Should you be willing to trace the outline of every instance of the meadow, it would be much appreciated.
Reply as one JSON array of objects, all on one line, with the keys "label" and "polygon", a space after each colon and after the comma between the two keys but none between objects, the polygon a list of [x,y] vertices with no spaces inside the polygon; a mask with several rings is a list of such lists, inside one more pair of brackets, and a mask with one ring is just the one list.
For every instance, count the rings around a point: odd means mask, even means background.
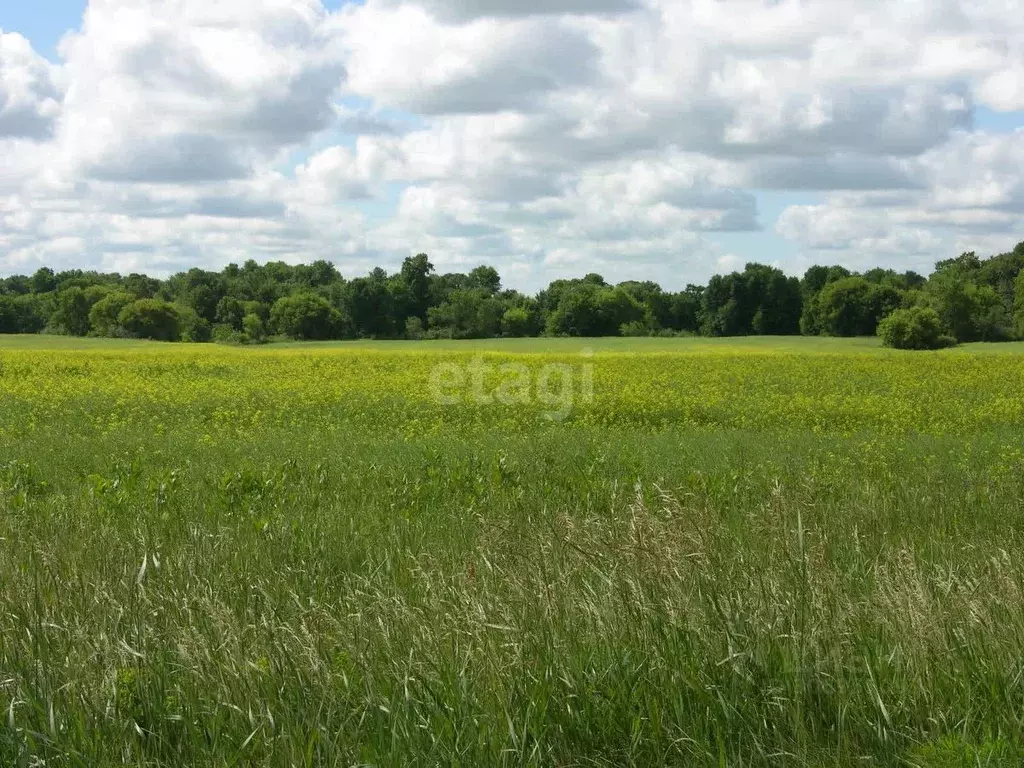
[{"label": "meadow", "polygon": [[873,339],[652,339],[300,344],[254,348],[0,336],[0,766],[653,766],[1017,766],[1024,752],[1024,354],[1024,344],[970,345],[940,352],[906,353],[881,349]]}]

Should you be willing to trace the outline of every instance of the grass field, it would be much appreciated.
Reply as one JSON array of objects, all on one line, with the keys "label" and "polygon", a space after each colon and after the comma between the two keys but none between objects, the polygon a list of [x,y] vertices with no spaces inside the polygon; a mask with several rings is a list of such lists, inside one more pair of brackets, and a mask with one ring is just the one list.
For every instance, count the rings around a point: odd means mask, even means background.
[{"label": "grass field", "polygon": [[676,765],[681,766],[1018,766],[1024,751],[1024,345],[979,345],[932,353],[897,353],[866,339],[519,340],[460,343],[365,343],[238,348],[0,336],[0,766]]}]

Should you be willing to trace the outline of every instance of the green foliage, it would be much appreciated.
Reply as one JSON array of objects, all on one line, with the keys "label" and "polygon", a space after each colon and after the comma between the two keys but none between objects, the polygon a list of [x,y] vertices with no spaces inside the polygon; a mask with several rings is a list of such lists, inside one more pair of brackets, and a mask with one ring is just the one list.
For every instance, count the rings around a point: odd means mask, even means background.
[{"label": "green foliage", "polygon": [[642,320],[644,316],[644,308],[627,290],[617,287],[602,286],[594,280],[585,280],[561,289],[558,305],[547,317],[546,334],[554,336],[581,336],[586,337],[617,336],[623,325]]},{"label": "green foliage", "polygon": [[1024,339],[1024,270],[1018,276],[1015,283],[1014,320],[1016,334],[1017,338]]},{"label": "green foliage", "polygon": [[275,332],[296,340],[321,340],[341,337],[343,333],[343,319],[339,311],[334,308],[322,297],[311,293],[300,293],[278,300],[273,306],[270,316],[270,325]]},{"label": "green foliage", "polygon": [[124,291],[115,291],[108,294],[94,304],[89,313],[89,321],[92,332],[96,335],[103,336],[113,336],[119,327],[118,320],[122,311],[137,300],[132,294]]},{"label": "green foliage", "polygon": [[256,344],[262,344],[266,342],[267,334],[265,324],[262,318],[258,315],[254,313],[249,313],[244,316],[242,323],[242,329],[246,339],[249,343]]},{"label": "green foliage", "polygon": [[212,324],[191,307],[187,306],[177,305],[177,309],[179,317],[180,341],[195,343],[202,343],[209,342],[212,337]]},{"label": "green foliage", "polygon": [[481,288],[471,288],[453,290],[445,302],[428,310],[428,322],[431,330],[442,334],[447,338],[464,339],[497,337],[501,332],[501,323],[505,308],[501,301],[493,296],[488,290]]},{"label": "green foliage", "polygon": [[533,317],[527,308],[519,306],[509,308],[502,317],[501,325],[503,335],[509,337],[524,337],[533,335],[536,331],[536,325]]},{"label": "green foliage", "polygon": [[901,306],[905,297],[901,291],[886,283],[876,284],[858,276],[849,276],[827,283],[823,289],[809,301],[809,306],[800,322],[805,333],[844,337],[875,335],[880,321],[885,316]]},{"label": "green foliage", "polygon": [[128,305],[119,313],[117,323],[131,337],[165,341],[178,341],[181,337],[181,319],[178,309],[171,303],[155,299],[140,299]]},{"label": "green foliage", "polygon": [[938,315],[933,309],[925,307],[912,307],[894,311],[879,323],[878,334],[885,346],[898,349],[917,350],[931,350],[943,348],[955,344],[957,340],[943,334],[941,321]]},{"label": "green foliage", "polygon": [[92,306],[84,290],[78,287],[73,287],[62,291],[57,296],[55,311],[51,317],[51,322],[60,332],[74,336],[86,336],[90,329],[90,312]]},{"label": "green foliage", "polygon": [[42,267],[31,277],[30,288],[32,293],[41,294],[51,292],[56,290],[58,283],[56,276],[52,269],[46,267]]},{"label": "green foliage", "polygon": [[758,264],[747,264],[743,273],[735,272],[729,275],[713,277],[703,294],[700,315],[702,332],[711,336],[770,335],[789,335],[798,333],[802,302],[799,280],[788,278],[780,270]]},{"label": "green foliage", "polygon": [[487,295],[496,295],[501,289],[501,279],[499,273],[494,267],[482,265],[474,269],[469,273],[467,282],[469,287],[485,291]]},{"label": "green foliage", "polygon": [[405,338],[412,340],[420,340],[424,338],[426,334],[422,320],[418,317],[411,317],[407,319],[405,333]]},{"label": "green foliage", "polygon": [[[1012,251],[981,260],[974,252],[940,262],[931,277],[879,267],[857,275],[842,266],[814,265],[799,280],[767,265],[750,263],[740,272],[713,276],[707,286],[689,285],[678,291],[667,290],[653,281],[628,280],[613,286],[596,272],[577,279],[556,279],[534,297],[502,288],[500,273],[493,266],[481,265],[466,273],[437,274],[426,253],[407,258],[395,274],[378,267],[363,277],[346,280],[329,261],[292,265],[282,262],[231,264],[219,272],[191,268],[162,281],[138,274],[123,276],[89,271],[40,269],[33,276],[15,275],[0,279],[0,333],[53,333],[110,336],[131,334],[118,323],[119,313],[134,300],[154,298],[180,307],[182,339],[245,342],[245,316],[257,315],[269,332],[277,333],[270,311],[284,299],[313,296],[319,318],[291,329],[309,339],[381,339],[424,338],[477,339],[504,336],[616,336],[621,334],[735,336],[758,335],[874,335],[881,318],[902,307],[929,306],[938,313],[945,332],[963,341],[1001,341],[1024,336],[1024,289],[1018,285],[1024,264],[1024,242]],[[306,298],[281,306],[295,309],[312,301]]]}]

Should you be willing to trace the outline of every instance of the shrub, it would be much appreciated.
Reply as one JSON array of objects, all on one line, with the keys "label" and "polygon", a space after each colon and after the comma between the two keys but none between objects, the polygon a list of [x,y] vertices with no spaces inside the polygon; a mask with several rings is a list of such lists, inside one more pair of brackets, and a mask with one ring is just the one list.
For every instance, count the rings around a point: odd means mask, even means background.
[{"label": "shrub", "polygon": [[155,299],[140,299],[125,307],[118,316],[118,325],[133,337],[165,341],[178,341],[181,335],[181,320],[178,310],[173,304]]},{"label": "shrub", "polygon": [[406,322],[405,335],[407,339],[416,340],[422,340],[425,336],[424,326],[421,318],[417,317],[409,317]]},{"label": "shrub", "polygon": [[176,305],[179,315],[180,336],[182,341],[188,342],[201,343],[209,342],[212,337],[212,327],[210,323],[196,312],[192,307]]},{"label": "shrub", "polygon": [[249,313],[244,316],[242,323],[245,338],[249,343],[256,344],[261,344],[265,343],[267,334],[265,325],[261,317],[254,313]]},{"label": "shrub", "polygon": [[505,336],[512,337],[523,337],[531,335],[534,329],[534,325],[530,313],[526,308],[520,307],[511,307],[504,314],[501,321],[502,332]]},{"label": "shrub", "polygon": [[343,321],[341,314],[325,299],[313,293],[300,293],[277,300],[271,311],[271,325],[275,331],[292,339],[303,340],[323,340],[338,337]]},{"label": "shrub", "polygon": [[878,334],[885,346],[898,349],[927,350],[938,349],[955,345],[955,340],[942,334],[941,321],[936,311],[930,308],[917,306],[907,309],[896,310],[881,321],[878,328]]},{"label": "shrub", "polygon": [[624,337],[645,337],[653,335],[650,328],[644,321],[634,321],[620,325],[620,335]]},{"label": "shrub", "polygon": [[131,294],[121,291],[114,291],[105,296],[93,305],[89,313],[90,325],[93,333],[100,336],[112,336],[117,334],[119,328],[118,319],[122,311],[138,299]]}]

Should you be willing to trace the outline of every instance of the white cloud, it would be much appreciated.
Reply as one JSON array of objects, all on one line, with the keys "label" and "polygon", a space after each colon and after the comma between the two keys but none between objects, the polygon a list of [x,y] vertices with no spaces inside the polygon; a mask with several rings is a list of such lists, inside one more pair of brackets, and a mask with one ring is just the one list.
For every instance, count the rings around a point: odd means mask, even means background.
[{"label": "white cloud", "polygon": [[485,17],[512,17],[569,14],[617,14],[637,9],[641,4],[636,0],[419,0],[420,5],[438,18],[448,21],[462,21]]},{"label": "white cloud", "polygon": [[0,28],[0,139],[5,137],[28,138],[45,138],[52,132],[54,120],[59,113],[62,87],[59,69],[35,53],[27,39],[17,33],[6,33]]},{"label": "white cloud", "polygon": [[[487,259],[532,289],[554,276],[598,269],[616,277],[654,276],[677,285],[753,259],[722,232],[778,237],[798,253],[779,256],[781,266],[796,271],[815,259],[924,265],[972,241],[1001,250],[1024,236],[1024,133],[977,130],[977,110],[1024,111],[1024,14],[1018,0],[856,0],[371,0],[330,13],[316,0],[91,0],[80,27],[64,37],[57,62],[48,62],[20,35],[0,32],[0,273],[43,263],[157,271],[254,258],[334,258],[348,275],[425,250],[441,268],[462,268]],[[800,194],[774,221],[778,198]],[[763,190],[772,190],[773,206],[758,205]]]},{"label": "white cloud", "polygon": [[255,164],[333,124],[332,98],[343,82],[344,68],[325,28],[325,14],[317,0],[227,0],[213,4],[200,0],[92,0],[85,15],[82,30],[64,39],[61,46],[69,83],[57,142],[70,171],[90,177],[128,181],[181,182],[236,178],[246,175]]}]

